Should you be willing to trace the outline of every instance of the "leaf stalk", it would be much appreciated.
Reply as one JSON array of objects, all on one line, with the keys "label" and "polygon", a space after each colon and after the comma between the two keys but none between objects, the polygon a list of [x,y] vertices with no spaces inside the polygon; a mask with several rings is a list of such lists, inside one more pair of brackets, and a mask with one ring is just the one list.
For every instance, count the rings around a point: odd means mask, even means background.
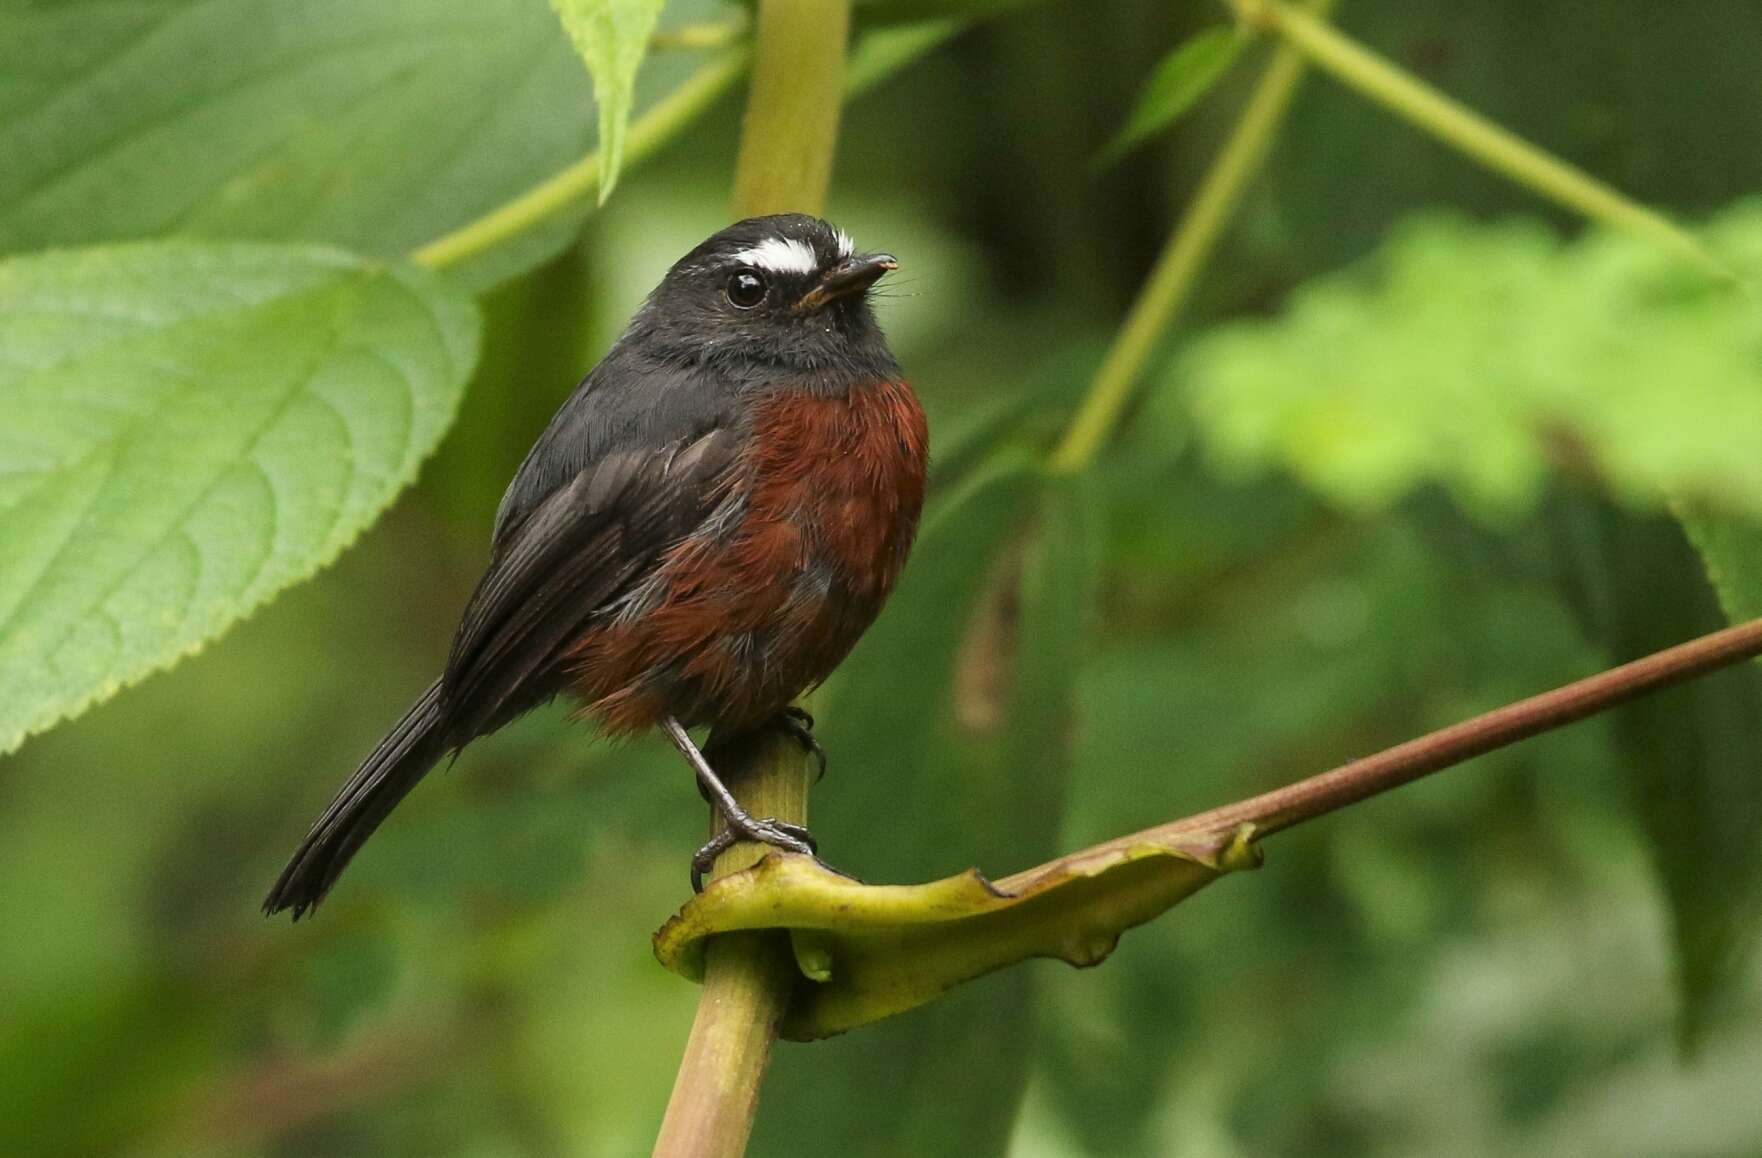
[{"label": "leaf stalk", "polygon": [[1419,80],[1299,6],[1279,0],[1233,0],[1239,19],[1275,34],[1340,82],[1492,171],[1588,219],[1648,238],[1724,280],[1736,280],[1735,274],[1686,229],[1659,213],[1543,150]]},{"label": "leaf stalk", "polygon": [[1467,720],[1276,790],[1094,845],[989,883],[975,871],[920,885],[858,885],[797,856],[776,857],[694,899],[656,935],[657,953],[670,968],[695,977],[697,945],[705,938],[783,929],[820,946],[830,967],[823,981],[798,986],[781,1022],[782,1032],[801,1040],[841,1032],[913,1009],[974,978],[1032,957],[1053,957],[1086,967],[1106,958],[1124,930],[1146,923],[1229,872],[1256,866],[1265,837],[1503,747],[1603,712],[1641,696],[1762,655],[1762,618],[1702,637]]},{"label": "leaf stalk", "polygon": [[[1118,426],[1156,346],[1183,309],[1198,278],[1252,179],[1256,176],[1286,114],[1304,70],[1303,54],[1292,46],[1280,46],[1263,73],[1223,149],[1203,179],[1183,217],[1167,243],[1111,345],[1071,423],[1052,453],[1050,467],[1056,473],[1077,473],[1089,465]],[[1313,6],[1322,13],[1332,7],[1332,0],[1320,0]]]},{"label": "leaf stalk", "polygon": [[1275,790],[1163,826],[1170,829],[1221,831],[1252,823],[1256,840],[1482,755],[1617,707],[1643,695],[1696,678],[1762,654],[1762,618],[1712,633],[1470,719]]},{"label": "leaf stalk", "polygon": [[[759,1089],[796,976],[786,935],[768,931],[724,933],[705,946],[705,967],[698,1007],[653,1153],[659,1158],[738,1158],[745,1151],[756,1110]],[[793,737],[768,732],[744,747],[717,754],[718,773],[750,813],[805,824],[810,776],[808,762]],[[710,876],[714,880],[751,867],[766,855],[764,848],[740,843],[722,854]],[[723,819],[712,811],[712,833],[726,827]]]}]

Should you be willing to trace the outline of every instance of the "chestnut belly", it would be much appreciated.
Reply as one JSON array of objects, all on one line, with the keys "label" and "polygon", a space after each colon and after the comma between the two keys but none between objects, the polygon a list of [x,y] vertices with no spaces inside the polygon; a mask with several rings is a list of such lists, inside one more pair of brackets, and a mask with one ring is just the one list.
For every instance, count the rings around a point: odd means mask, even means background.
[{"label": "chestnut belly", "polygon": [[574,692],[608,732],[626,735],[672,716],[687,726],[708,725],[734,730],[761,724],[805,690],[819,683],[841,662],[878,613],[892,582],[878,583],[874,570],[853,569],[823,549],[815,525],[762,519],[754,511],[731,537],[702,533],[677,545],[650,578],[605,612],[571,654]]},{"label": "chestnut belly", "polygon": [[573,691],[608,732],[627,735],[672,715],[685,725],[737,730],[761,724],[836,668],[879,613],[899,574],[917,527],[924,490],[925,442],[922,413],[903,382],[838,398],[783,394],[760,407],[749,448],[723,502],[695,532],[666,551],[657,567],[599,616],[570,656]]}]

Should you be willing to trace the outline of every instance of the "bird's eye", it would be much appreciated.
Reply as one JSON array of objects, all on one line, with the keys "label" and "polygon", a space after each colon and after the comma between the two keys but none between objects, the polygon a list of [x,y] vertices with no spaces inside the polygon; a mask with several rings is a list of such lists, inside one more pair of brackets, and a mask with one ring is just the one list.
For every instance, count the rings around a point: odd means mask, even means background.
[{"label": "bird's eye", "polygon": [[731,275],[726,287],[726,295],[730,303],[738,308],[749,309],[757,305],[764,299],[767,289],[767,285],[763,277],[751,269],[742,269]]}]

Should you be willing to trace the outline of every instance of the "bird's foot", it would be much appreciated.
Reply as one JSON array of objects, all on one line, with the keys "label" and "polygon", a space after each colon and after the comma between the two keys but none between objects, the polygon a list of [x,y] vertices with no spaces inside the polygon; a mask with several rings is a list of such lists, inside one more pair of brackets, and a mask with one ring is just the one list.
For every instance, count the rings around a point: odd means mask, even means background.
[{"label": "bird's foot", "polygon": [[817,766],[816,783],[824,779],[827,769],[827,753],[814,735],[815,719],[806,709],[792,705],[782,709],[768,724],[795,738],[807,754],[815,760]]},{"label": "bird's foot", "polygon": [[817,851],[817,842],[806,827],[772,818],[754,818],[743,812],[728,818],[728,827],[717,833],[694,854],[691,863],[691,884],[694,892],[703,892],[703,875],[710,870],[719,856],[734,844],[744,841],[753,841],[792,853],[814,857]]},{"label": "bird's foot", "polygon": [[[814,735],[815,719],[807,710],[793,705],[782,709],[755,727],[745,729],[731,736],[714,733],[703,749],[706,756],[720,756],[732,748],[739,747],[760,733],[769,730],[781,732],[795,740],[807,755],[814,759],[816,766],[816,783],[824,779],[827,769],[827,753]],[[713,798],[706,789],[705,794],[707,799]]]}]

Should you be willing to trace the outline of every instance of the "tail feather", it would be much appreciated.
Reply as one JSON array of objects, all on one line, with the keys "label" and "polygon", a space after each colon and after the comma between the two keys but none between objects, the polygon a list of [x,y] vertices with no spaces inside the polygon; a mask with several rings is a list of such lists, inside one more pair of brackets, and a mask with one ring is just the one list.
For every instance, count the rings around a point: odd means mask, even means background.
[{"label": "tail feather", "polygon": [[295,920],[320,903],[361,845],[449,748],[443,727],[438,680],[430,686],[348,780],[310,830],[268,894],[263,907],[267,916],[292,908]]}]

